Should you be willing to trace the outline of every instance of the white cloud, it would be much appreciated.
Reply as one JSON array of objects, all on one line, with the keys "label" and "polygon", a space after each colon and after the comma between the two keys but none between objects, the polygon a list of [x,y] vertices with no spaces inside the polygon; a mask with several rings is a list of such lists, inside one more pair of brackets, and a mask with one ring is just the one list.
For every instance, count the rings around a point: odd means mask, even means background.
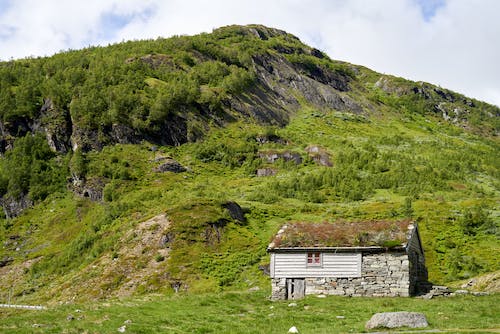
[{"label": "white cloud", "polygon": [[[224,25],[258,23],[286,30],[298,36],[305,42],[326,51],[331,57],[366,66],[381,72],[434,83],[459,92],[500,105],[500,66],[496,65],[500,57],[500,44],[496,42],[500,33],[500,21],[495,17],[500,10],[500,2],[495,0],[398,0],[318,0],[314,1],[296,0],[255,0],[251,1],[217,0],[207,1],[197,0],[88,0],[84,1],[32,0],[10,1],[11,8],[0,14],[0,58],[5,59],[37,55],[48,55],[67,48],[79,48],[92,44],[104,44],[132,39],[166,37],[176,34],[194,34]],[[103,19],[114,19],[104,23]]]}]

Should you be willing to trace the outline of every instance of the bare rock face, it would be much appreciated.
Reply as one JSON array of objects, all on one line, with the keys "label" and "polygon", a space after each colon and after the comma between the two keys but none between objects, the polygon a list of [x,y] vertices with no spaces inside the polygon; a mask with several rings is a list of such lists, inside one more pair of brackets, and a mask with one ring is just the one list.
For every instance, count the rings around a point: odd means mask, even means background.
[{"label": "bare rock face", "polygon": [[265,88],[266,93],[273,92],[268,97],[274,100],[273,95],[280,98],[278,102],[288,115],[298,109],[300,105],[296,99],[289,93],[291,89],[303,95],[308,102],[320,108],[329,108],[341,111],[350,111],[356,113],[361,113],[364,109],[342,92],[350,91],[349,84],[350,78],[346,75],[335,72],[316,66],[308,66],[299,63],[293,64],[288,61],[283,57],[266,54],[253,57],[254,67],[256,71],[258,80],[258,84]]},{"label": "bare rock face", "polygon": [[377,313],[373,315],[371,319],[367,322],[365,326],[367,329],[380,328],[394,328],[403,327],[416,328],[427,327],[428,323],[426,318],[424,314],[415,312],[387,312],[383,313]]},{"label": "bare rock face", "polygon": [[103,143],[99,139],[99,134],[97,129],[86,129],[79,127],[72,119],[72,128],[70,140],[73,152],[80,148],[84,152],[95,150],[100,150],[104,147]]},{"label": "bare rock face", "polygon": [[21,214],[23,210],[27,209],[33,205],[33,203],[26,194],[17,199],[8,196],[0,198],[0,204],[3,208],[5,216],[9,219],[17,216]]},{"label": "bare rock face", "polygon": [[48,145],[54,152],[65,153],[70,150],[70,138],[72,129],[70,116],[68,111],[58,108],[50,98],[46,98],[40,110],[42,116],[38,119],[39,123],[35,122],[35,127],[39,126],[39,130],[45,132]]},{"label": "bare rock face", "polygon": [[140,143],[140,138],[136,132],[130,127],[120,124],[113,124],[112,126],[110,135],[113,140],[114,141],[121,144],[136,144]]}]

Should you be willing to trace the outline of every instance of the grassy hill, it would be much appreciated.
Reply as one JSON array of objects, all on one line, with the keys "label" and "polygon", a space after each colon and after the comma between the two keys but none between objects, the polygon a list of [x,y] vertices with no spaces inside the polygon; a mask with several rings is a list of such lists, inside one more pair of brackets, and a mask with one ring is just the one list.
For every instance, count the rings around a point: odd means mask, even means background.
[{"label": "grassy hill", "polygon": [[212,34],[123,43],[107,47],[64,52],[53,57],[0,63],[0,120],[2,157],[0,161],[0,195],[4,213],[0,220],[0,296],[12,295],[17,302],[41,302],[80,301],[151,293],[174,294],[174,290],[191,293],[268,288],[268,279],[261,269],[269,262],[265,249],[272,235],[287,221],[392,220],[410,217],[419,223],[431,282],[444,283],[498,270],[500,177],[499,108],[426,83],[417,83],[377,73],[360,66],[334,61],[285,32],[260,26],[233,26],[215,30]]}]

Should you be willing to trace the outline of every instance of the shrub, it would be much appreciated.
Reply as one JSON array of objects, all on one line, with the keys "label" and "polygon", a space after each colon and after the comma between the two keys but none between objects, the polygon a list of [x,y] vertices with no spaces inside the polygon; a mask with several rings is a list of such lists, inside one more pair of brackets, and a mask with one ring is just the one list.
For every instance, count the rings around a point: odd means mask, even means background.
[{"label": "shrub", "polygon": [[459,222],[463,232],[467,235],[475,235],[480,232],[483,232],[487,234],[497,234],[497,225],[489,215],[489,213],[484,206],[480,205],[469,209],[467,209],[463,212]]}]

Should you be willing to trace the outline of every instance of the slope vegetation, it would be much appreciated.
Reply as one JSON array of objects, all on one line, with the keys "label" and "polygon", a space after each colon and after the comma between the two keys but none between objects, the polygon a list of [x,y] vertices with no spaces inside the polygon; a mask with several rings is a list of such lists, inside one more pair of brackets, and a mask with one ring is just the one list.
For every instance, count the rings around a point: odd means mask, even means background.
[{"label": "slope vegetation", "polygon": [[0,63],[0,128],[1,132],[0,191],[3,215],[0,219],[0,296],[12,293],[19,301],[48,300],[55,302],[157,292],[195,292],[267,287],[265,247],[275,232],[286,221],[391,220],[411,218],[420,224],[431,280],[442,283],[500,269],[495,254],[499,253],[500,145],[498,140],[500,109],[427,83],[417,83],[377,73],[360,66],[334,61],[318,50],[306,46],[289,33],[261,26],[230,26],[197,36],[122,43],[107,47],[65,52],[52,57]]}]

